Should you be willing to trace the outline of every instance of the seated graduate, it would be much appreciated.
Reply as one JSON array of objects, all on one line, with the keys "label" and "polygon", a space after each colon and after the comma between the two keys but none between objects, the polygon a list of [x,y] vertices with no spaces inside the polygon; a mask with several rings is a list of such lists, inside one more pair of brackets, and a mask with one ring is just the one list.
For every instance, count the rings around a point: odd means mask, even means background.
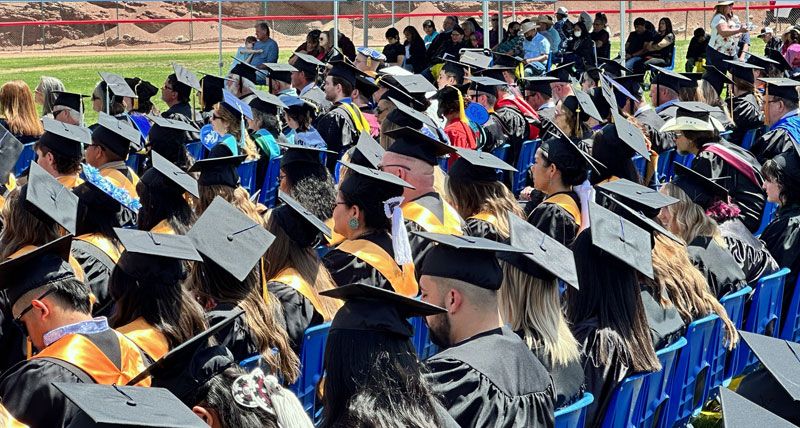
[{"label": "seated graduate", "polygon": [[334,231],[344,237],[344,241],[325,255],[323,261],[337,285],[341,286],[353,283],[362,283],[389,290],[411,297],[418,295],[418,288],[411,252],[400,206],[403,201],[402,195],[405,187],[411,187],[408,183],[393,175],[353,164],[343,163],[348,170],[346,178],[340,185],[333,214]]},{"label": "seated graduate", "polygon": [[[279,180],[279,189],[293,198],[317,217],[326,220],[331,218],[336,199],[336,189],[331,176],[321,158],[323,154],[327,156],[335,156],[335,153],[323,149],[282,143],[278,145],[285,149],[281,160]],[[329,220],[327,224],[331,227],[333,223]]]},{"label": "seated graduate", "polygon": [[521,208],[510,191],[499,179],[497,170],[516,171],[513,167],[490,153],[466,149],[458,149],[459,157],[449,169],[447,184],[447,191],[448,199],[461,217],[465,219],[467,234],[502,242],[507,241],[509,234],[509,228],[507,212],[512,212],[522,219],[523,213]]},{"label": "seated graduate", "polygon": [[151,231],[155,233],[185,235],[195,221],[195,215],[185,196],[187,193],[195,198],[199,198],[199,190],[197,180],[164,157],[159,152],[151,151],[152,167],[143,174],[137,187],[141,206],[138,212],[137,225],[138,230]]},{"label": "seated graduate", "polygon": [[[125,384],[146,367],[144,358],[138,347],[131,341],[109,327],[105,317],[92,318],[89,289],[77,279],[67,260],[70,253],[71,236],[65,236],[0,265],[0,272],[12,315],[39,353],[26,361],[19,362],[0,376],[0,391],[3,406],[20,422],[37,427],[53,427],[68,426],[78,410],[65,396],[53,386],[51,382]],[[151,380],[147,379],[137,383],[142,386],[149,386]]]},{"label": "seated graduate", "polygon": [[751,148],[752,153],[762,162],[772,158],[796,145],[800,134],[797,128],[800,118],[798,114],[798,101],[800,97],[797,90],[798,82],[792,79],[779,78],[768,79],[761,78],[757,80],[764,83],[767,91],[764,101],[766,109],[764,120],[770,129],[757,139]]},{"label": "seated graduate", "polygon": [[281,131],[282,126],[280,118],[286,106],[278,97],[261,90],[254,90],[255,98],[249,103],[253,118],[247,120],[247,129],[258,151],[258,158],[256,170],[256,183],[260,185],[264,180],[271,160],[281,154],[278,142],[287,142]]},{"label": "seated graduate", "polygon": [[[733,121],[736,125],[727,140],[733,144],[741,146],[745,135],[749,130],[762,128],[764,121],[764,110],[762,98],[755,84],[754,69],[759,69],[760,67],[744,62],[727,60],[732,77],[732,93],[728,95],[728,101],[732,107],[731,112]],[[761,137],[761,131],[758,131],[757,137]],[[758,159],[762,162],[766,159]]]},{"label": "seated graduate", "polygon": [[240,154],[245,156],[247,160],[256,160],[259,156],[257,150],[253,141],[248,134],[245,120],[253,118],[250,106],[227,90],[223,90],[223,100],[214,105],[213,111],[210,122],[215,132],[221,136],[219,144],[227,147],[230,151],[230,155],[238,156]]},{"label": "seated graduate", "polygon": [[91,139],[92,143],[86,148],[85,157],[86,163],[99,170],[101,175],[112,181],[115,185],[124,189],[133,197],[137,197],[135,187],[139,179],[135,172],[127,166],[125,162],[131,149],[140,148],[140,132],[124,120],[100,112],[98,126],[93,130]]},{"label": "seated graduate", "polygon": [[326,296],[344,300],[344,304],[332,321],[326,345],[325,356],[324,407],[321,427],[376,426],[458,427],[438,400],[430,383],[423,375],[424,367],[418,360],[411,339],[415,333],[407,318],[445,313],[442,308],[386,290],[363,284],[351,284],[321,293]]},{"label": "seated graduate", "polygon": [[213,324],[241,309],[245,311],[244,318],[239,318],[230,326],[215,333],[217,340],[229,348],[237,362],[256,356],[261,356],[261,365],[273,373],[282,375],[287,383],[292,383],[298,376],[298,358],[290,346],[277,299],[265,290],[266,281],[262,279],[263,266],[262,257],[275,238],[256,222],[219,197],[212,202],[188,233],[204,262],[193,265],[186,285],[205,309],[209,325]]},{"label": "seated graduate", "polygon": [[790,268],[791,272],[787,277],[784,284],[783,313],[785,313],[791,301],[800,268],[800,236],[798,232],[800,213],[800,156],[797,151],[797,144],[794,148],[779,155],[765,162],[762,170],[765,178],[764,186],[769,202],[776,203],[779,207],[773,219],[765,229],[760,238],[779,265]]},{"label": "seated graduate", "polygon": [[[596,398],[587,411],[587,426],[599,426],[602,422],[614,390],[626,376],[636,373],[658,371],[661,367],[653,347],[645,309],[642,302],[637,271],[652,279],[653,274],[649,234],[635,225],[597,204],[590,203],[584,216],[589,228],[578,235],[573,246],[580,291],[567,290],[566,313],[576,339],[582,345],[584,371],[587,390]],[[614,245],[621,240],[626,245]]]},{"label": "seated graduate", "polygon": [[213,201],[217,197],[221,197],[256,222],[263,225],[263,219],[259,213],[255,203],[250,200],[248,192],[239,185],[240,178],[237,169],[246,156],[231,156],[229,151],[223,144],[219,144],[210,151],[210,156],[194,163],[188,171],[190,173],[199,172],[197,183],[200,197],[195,208],[197,215],[201,215]]},{"label": "seated graduate", "polygon": [[567,133],[570,138],[579,141],[592,135],[592,128],[586,123],[590,118],[589,114],[583,111],[580,100],[587,102],[585,98],[579,98],[575,95],[569,95],[556,105],[555,113],[554,124]]},{"label": "seated graduate", "polygon": [[510,213],[508,219],[510,226],[510,244],[515,247],[531,249],[531,254],[506,253],[498,255],[503,272],[503,284],[498,293],[498,304],[503,321],[522,338],[537,358],[549,372],[555,389],[555,409],[564,407],[581,398],[584,392],[584,375],[578,343],[571,332],[562,310],[559,289],[559,279],[578,290],[574,258],[570,250],[532,225]]},{"label": "seated graduate", "polygon": [[58,180],[64,186],[71,190],[84,182],[80,177],[80,168],[83,157],[83,146],[91,144],[91,132],[86,128],[68,124],[45,117],[42,120],[45,132],[35,144],[34,147],[37,157],[36,163]]},{"label": "seated graduate", "polygon": [[494,253],[498,251],[523,251],[510,246],[483,238],[473,237],[466,239],[458,236],[417,232],[421,236],[437,243],[419,268],[422,301],[435,304],[446,309],[447,313],[426,317],[433,343],[445,349],[425,362],[431,372],[427,376],[435,393],[441,397],[444,406],[460,426],[501,427],[514,426],[537,427],[553,426],[555,393],[549,373],[524,342],[509,328],[503,325],[499,312],[497,295],[503,281],[503,272]]},{"label": "seated graduate", "polygon": [[125,189],[115,186],[112,181],[102,176],[98,170],[88,165],[83,165],[84,183],[74,188],[73,192],[79,199],[75,239],[72,245],[72,254],[79,263],[85,274],[85,282],[90,288],[96,299],[91,312],[96,316],[109,316],[114,302],[108,290],[108,281],[122,250],[113,228],[124,227],[126,223],[123,219],[127,218],[128,213],[135,213],[140,207],[139,200],[132,197]]},{"label": "seated graduate", "polygon": [[185,145],[191,142],[191,134],[199,132],[192,124],[179,120],[174,120],[152,115],[148,117],[154,122],[148,135],[149,161],[149,165],[152,166],[152,153],[157,152],[184,171],[189,169],[193,161]]},{"label": "seated graduate", "polygon": [[592,184],[602,184],[620,179],[624,179],[641,184],[643,180],[632,161],[633,156],[637,154],[649,160],[651,155],[646,139],[641,129],[617,113],[613,111],[614,122],[607,125],[594,133],[591,138],[591,154],[603,166],[599,168],[599,174],[591,177]]},{"label": "seated graduate", "polygon": [[751,232],[757,232],[766,201],[766,197],[762,189],[763,179],[760,172],[761,166],[754,156],[748,151],[719,139],[719,130],[723,129],[719,121],[712,117],[711,112],[716,109],[702,103],[680,103],[675,104],[677,116],[668,120],[662,128],[662,132],[673,131],[676,136],[677,151],[681,154],[694,154],[691,169],[711,179],[718,180],[718,184],[725,188],[741,211],[741,219]]},{"label": "seated graduate", "polygon": [[286,96],[281,99],[286,103],[287,107],[285,111],[287,124],[288,128],[292,131],[286,136],[290,143],[302,146],[311,147],[319,149],[326,149],[327,145],[318,131],[314,128],[313,124],[314,115],[316,107],[310,102],[302,98],[293,96]]},{"label": "seated graduate", "polygon": [[662,209],[658,219],[668,230],[682,238],[688,245],[688,250],[693,263],[705,275],[712,293],[719,299],[726,295],[737,291],[747,286],[746,276],[739,263],[728,249],[715,221],[706,215],[705,211],[713,206],[716,200],[727,200],[727,191],[715,182],[686,167],[676,163],[673,180],[662,187],[661,192],[672,197],[679,199],[679,203]]},{"label": "seated graduate", "polygon": [[109,323],[143,350],[152,361],[156,361],[171,350],[206,329],[203,310],[187,290],[182,288],[182,282],[187,278],[187,270],[184,261],[201,261],[200,257],[189,238],[181,235],[168,235],[129,229],[114,229],[124,249],[109,281],[109,290],[114,300],[114,307]]},{"label": "seated graduate", "polygon": [[319,292],[331,289],[337,286],[317,255],[315,247],[322,242],[321,235],[331,236],[331,232],[324,222],[312,214],[295,200],[283,192],[279,192],[278,198],[285,203],[266,214],[266,229],[275,236],[275,240],[266,253],[264,258],[270,262],[265,264],[264,275],[267,280],[267,291],[278,299],[282,305],[287,333],[295,352],[300,355],[305,329],[331,320],[339,306],[335,300],[320,296]]}]

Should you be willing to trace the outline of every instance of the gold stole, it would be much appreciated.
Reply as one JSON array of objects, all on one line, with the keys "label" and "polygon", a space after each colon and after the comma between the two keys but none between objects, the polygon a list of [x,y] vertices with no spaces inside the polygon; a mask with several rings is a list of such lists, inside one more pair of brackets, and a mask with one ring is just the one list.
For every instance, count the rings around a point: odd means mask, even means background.
[{"label": "gold stole", "polygon": [[100,175],[108,179],[116,186],[126,190],[132,198],[138,198],[138,194],[136,191],[136,185],[139,180],[135,173],[129,168],[128,169],[131,175],[132,179],[128,179],[123,173],[116,169],[112,168],[106,168],[101,170],[100,171]]},{"label": "gold stole", "polygon": [[87,234],[76,237],[75,239],[89,243],[100,249],[102,251],[116,264],[120,258],[121,252],[108,238],[98,234]]},{"label": "gold stole", "polygon": [[[323,314],[322,306],[318,296],[311,285],[306,281],[302,277],[294,268],[286,268],[281,271],[273,278],[267,282],[277,282],[289,286],[298,292],[311,302],[317,312]],[[329,321],[329,319],[325,319],[325,321]]]},{"label": "gold stole", "polygon": [[569,213],[573,218],[576,224],[580,227],[581,223],[581,214],[580,210],[578,206],[575,202],[573,198],[566,194],[561,193],[552,196],[544,200],[543,203],[550,203],[555,204],[559,206]]},{"label": "gold stole", "polygon": [[172,235],[176,234],[174,230],[166,219],[161,221],[155,226],[150,230],[150,232],[162,234],[168,234]]},{"label": "gold stole", "polygon": [[354,256],[368,264],[382,274],[389,282],[396,293],[409,297],[415,297],[418,293],[419,288],[415,277],[413,264],[409,264],[401,268],[387,252],[378,245],[370,241],[361,239],[345,241],[337,247],[337,249]]},{"label": "gold stole", "polygon": [[141,317],[139,317],[130,323],[115,330],[124,335],[132,341],[143,350],[154,360],[158,360],[169,351],[169,345],[165,336]]},{"label": "gold stole", "polygon": [[460,218],[456,211],[442,200],[444,221],[441,221],[429,210],[423,206],[413,201],[412,201],[401,206],[404,218],[420,225],[426,232],[457,235],[459,236],[463,235]]},{"label": "gold stole", "polygon": [[76,175],[69,175],[67,176],[62,176],[56,177],[56,180],[62,185],[68,189],[73,189],[78,186],[84,183],[84,180]]}]

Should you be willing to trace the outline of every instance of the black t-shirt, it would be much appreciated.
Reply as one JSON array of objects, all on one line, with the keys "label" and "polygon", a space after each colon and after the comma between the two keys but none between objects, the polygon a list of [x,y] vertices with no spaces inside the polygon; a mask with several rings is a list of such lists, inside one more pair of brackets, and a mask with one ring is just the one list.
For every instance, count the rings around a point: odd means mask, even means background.
[{"label": "black t-shirt", "polygon": [[626,54],[631,54],[641,50],[646,42],[652,41],[652,33],[646,32],[639,34],[634,31],[629,34],[628,41],[629,44],[626,50]]},{"label": "black t-shirt", "polygon": [[384,47],[382,52],[386,57],[386,63],[398,63],[398,56],[405,56],[405,50],[404,46],[399,43],[394,43],[392,44],[388,44]]}]

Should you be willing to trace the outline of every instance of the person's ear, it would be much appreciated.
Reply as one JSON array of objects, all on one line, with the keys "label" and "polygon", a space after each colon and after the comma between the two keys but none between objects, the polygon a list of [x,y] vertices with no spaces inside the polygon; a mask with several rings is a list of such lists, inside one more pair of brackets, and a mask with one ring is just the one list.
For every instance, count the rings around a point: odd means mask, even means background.
[{"label": "person's ear", "polygon": [[199,406],[195,406],[191,408],[193,412],[209,426],[214,426],[214,416],[212,412],[202,407]]},{"label": "person's ear", "polygon": [[41,311],[41,314],[36,316],[40,319],[43,320],[49,317],[51,313],[50,307],[44,301],[40,300],[31,300],[31,306],[36,310]]},{"label": "person's ear", "polygon": [[457,289],[451,288],[445,296],[445,307],[448,311],[449,315],[459,311],[463,303],[463,297],[461,293]]}]

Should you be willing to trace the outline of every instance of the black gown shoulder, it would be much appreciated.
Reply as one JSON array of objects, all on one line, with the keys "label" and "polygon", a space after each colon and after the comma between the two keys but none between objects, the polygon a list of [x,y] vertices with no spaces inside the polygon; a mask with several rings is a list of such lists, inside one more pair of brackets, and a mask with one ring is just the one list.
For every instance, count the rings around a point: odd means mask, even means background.
[{"label": "black gown shoulder", "polygon": [[[260,353],[260,349],[252,335],[249,327],[246,323],[244,316],[240,316],[234,320],[231,324],[220,330],[214,335],[218,343],[228,348],[231,352],[234,358],[237,363]],[[232,314],[237,307],[236,305],[226,303],[222,303],[217,305],[214,309],[206,313],[206,318],[209,325],[213,325],[223,320]]]},{"label": "black gown shoulder", "polygon": [[[354,124],[347,111],[340,105],[335,107],[325,114],[319,117],[314,125],[321,136],[326,143],[328,149],[337,153],[341,153],[357,142],[358,134]],[[329,170],[333,172],[339,156],[328,156],[326,163]]]},{"label": "black gown shoulder", "polygon": [[[584,371],[580,360],[576,360],[566,365],[554,365],[549,354],[540,346],[532,348],[532,352],[545,368],[551,376],[553,382],[555,394],[555,408],[558,409],[570,405],[583,397],[585,391]],[[524,340],[522,332],[516,332],[520,337]]]},{"label": "black gown shoulder", "polygon": [[779,266],[792,269],[784,283],[783,313],[785,314],[795,289],[796,280],[800,271],[800,204],[795,203],[780,208],[775,217],[765,229],[760,238]]},{"label": "black gown shoulder", "polygon": [[778,129],[771,130],[758,137],[751,148],[751,151],[756,157],[762,163],[788,150],[793,150],[793,145],[797,144],[785,129],[778,128]]},{"label": "black gown shoulder", "polygon": [[316,311],[311,301],[298,291],[286,284],[274,281],[267,284],[268,291],[277,298],[281,305],[287,332],[293,350],[299,357],[302,346],[305,330],[310,327],[318,325],[324,322],[322,315]]},{"label": "black gown shoulder", "polygon": [[497,121],[495,117],[490,114],[488,121],[483,124],[482,127],[484,132],[481,134],[485,135],[485,140],[479,149],[485,152],[490,152],[495,149],[500,147],[506,143],[506,139],[502,125]]},{"label": "black gown shoulder", "polygon": [[505,106],[495,110],[495,116],[501,125],[506,135],[506,141],[510,146],[509,163],[515,164],[517,159],[523,142],[528,139],[528,123],[523,114],[518,110],[511,106]]},{"label": "black gown shoulder", "polygon": [[719,299],[728,294],[738,291],[747,286],[744,273],[731,254],[711,237],[698,236],[686,247],[692,262],[705,276],[712,293]]},{"label": "black gown shoulder", "polygon": [[675,307],[671,306],[665,308],[660,305],[656,299],[646,287],[642,286],[640,293],[653,344],[654,349],[658,350],[668,346],[675,342],[682,337],[686,329],[686,325]]},{"label": "black gown shoulder", "polygon": [[732,102],[733,108],[731,112],[734,121],[736,125],[727,139],[731,143],[741,147],[745,134],[752,129],[758,129],[762,127],[764,118],[763,109],[755,95],[751,93],[733,97]]},{"label": "black gown shoulder", "polygon": [[719,224],[719,230],[725,241],[727,249],[744,273],[745,277],[747,283],[753,283],[763,276],[776,272],[780,268],[761,240],[752,235],[749,231],[739,219],[731,219]]},{"label": "black gown shoulder", "polygon": [[[324,265],[328,270],[337,286],[343,286],[354,283],[362,283],[388,290],[393,291],[394,289],[388,279],[381,274],[377,269],[353,255],[338,249],[332,249],[323,257],[322,261]],[[390,235],[386,232],[376,232],[361,237],[360,239],[367,240],[379,246],[393,257],[393,249]],[[412,245],[412,254],[414,249]]]},{"label": "black gown shoulder", "polygon": [[552,427],[554,423],[554,390],[549,374],[518,336],[507,328],[503,327],[480,334],[441,352],[426,361],[430,372],[426,375],[434,392],[442,398],[443,405],[461,427]]},{"label": "black gown shoulder", "polygon": [[660,132],[661,127],[665,124],[665,120],[654,111],[651,107],[640,112],[634,117],[638,122],[643,125],[646,130],[651,143],[651,147],[659,154],[671,148],[675,148],[674,134],[671,132],[664,133]]},{"label": "black gown shoulder", "polygon": [[469,218],[465,220],[467,235],[476,237],[480,237],[499,242],[505,242],[507,239],[500,234],[496,226],[490,222],[474,218]]},{"label": "black gown shoulder", "polygon": [[[579,227],[572,215],[559,205],[552,203],[547,203],[543,202],[531,211],[528,217],[528,222],[559,242],[563,245],[570,247],[574,241],[578,231]],[[570,193],[574,200],[578,197]]]},{"label": "black gown shoulder", "polygon": [[84,283],[88,285],[96,298],[97,299],[93,307],[93,316],[110,316],[113,308],[113,303],[109,288],[109,281],[115,265],[112,259],[100,249],[92,244],[81,240],[75,239],[72,243],[71,254],[81,266],[84,272]]}]

